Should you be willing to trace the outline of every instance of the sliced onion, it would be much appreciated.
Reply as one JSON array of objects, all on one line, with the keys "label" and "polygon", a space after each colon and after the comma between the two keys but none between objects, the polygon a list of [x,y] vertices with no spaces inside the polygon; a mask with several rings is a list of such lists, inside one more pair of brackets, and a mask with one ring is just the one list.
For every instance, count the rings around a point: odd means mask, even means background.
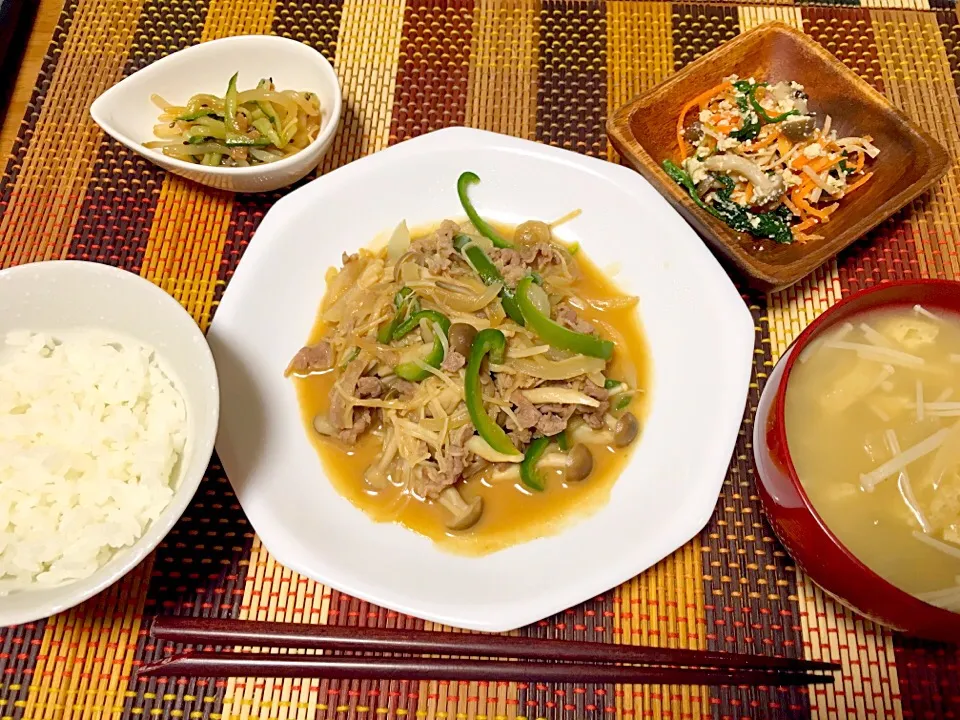
[{"label": "sliced onion", "polygon": [[442,289],[438,286],[431,290],[426,291],[443,309],[463,313],[471,313],[476,312],[484,308],[496,299],[502,288],[502,284],[496,283],[486,287],[480,295],[467,295]]},{"label": "sliced onion", "polygon": [[539,312],[549,318],[551,314],[551,307],[548,295],[544,289],[533,282],[527,289],[527,296],[530,301]]},{"label": "sliced onion", "polygon": [[582,355],[576,355],[560,361],[551,361],[540,357],[536,360],[522,359],[516,359],[509,362],[519,372],[534,377],[547,380],[565,380],[602,371],[606,368],[606,361],[600,358],[589,357]]},{"label": "sliced onion", "polygon": [[386,247],[388,262],[394,263],[409,250],[411,239],[409,231],[405,220],[402,220],[393,231]]}]

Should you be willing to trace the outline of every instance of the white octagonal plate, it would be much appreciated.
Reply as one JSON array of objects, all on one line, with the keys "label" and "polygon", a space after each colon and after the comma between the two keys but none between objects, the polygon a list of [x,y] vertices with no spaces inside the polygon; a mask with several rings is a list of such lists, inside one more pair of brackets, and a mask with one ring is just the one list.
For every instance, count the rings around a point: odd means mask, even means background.
[{"label": "white octagonal plate", "polygon": [[[454,626],[485,631],[505,631],[533,622],[605,591],[643,571],[689,540],[705,525],[715,506],[743,415],[755,340],[752,318],[729,278],[688,225],[640,175],[623,167],[532,142],[457,127],[424,135],[354,162],[312,182],[279,201],[262,221],[223,297],[208,336],[219,370],[223,397],[217,450],[242,506],[266,548],[291,569],[354,596],[414,616]],[[326,269],[405,219],[411,227],[462,215],[454,186],[462,171],[474,170],[483,181],[471,191],[481,215],[510,224],[533,218],[552,220],[578,207],[583,214],[562,227],[561,238],[577,242],[601,268],[617,264],[619,285],[640,297],[639,311],[652,354],[652,397],[643,435],[605,508],[555,534],[476,559],[447,554],[422,537],[398,525],[374,522],[333,489],[302,425],[292,382],[282,377],[286,364],[308,337],[322,295]]]}]

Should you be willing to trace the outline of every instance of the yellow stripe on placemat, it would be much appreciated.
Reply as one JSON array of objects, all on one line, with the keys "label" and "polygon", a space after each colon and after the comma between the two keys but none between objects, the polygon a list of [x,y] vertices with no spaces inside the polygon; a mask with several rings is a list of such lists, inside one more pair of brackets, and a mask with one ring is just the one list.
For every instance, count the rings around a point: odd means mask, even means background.
[{"label": "yellow stripe on placemat", "polygon": [[[815,720],[830,718],[865,717],[868,710],[878,717],[902,717],[902,710],[898,698],[899,692],[891,635],[875,625],[866,623],[826,596],[805,576],[797,571],[797,601],[801,609],[800,618],[804,640],[805,656],[810,659],[843,663],[840,681],[837,685],[812,687],[810,693],[812,716]],[[775,363],[798,333],[841,296],[834,263],[829,284],[822,269],[817,271],[813,279],[807,279],[785,292],[770,295],[770,322],[771,354]]]},{"label": "yellow stripe on placemat", "polygon": [[775,20],[788,24],[802,31],[803,25],[800,7],[786,6],[769,7],[753,6],[742,6],[737,8],[742,33],[746,32],[763,23]]},{"label": "yellow stripe on placemat", "polygon": [[123,579],[85,604],[54,617],[46,626],[23,716],[32,720],[68,720],[92,717],[119,718],[122,712],[150,576],[149,563],[142,563]]},{"label": "yellow stripe on placemat", "polygon": [[[702,554],[699,538],[694,538],[674,554],[616,590],[615,617],[616,641],[623,644],[696,649],[706,649]],[[607,5],[608,112],[613,112],[637,94],[659,83],[673,72],[672,9],[669,4],[647,4],[642,13],[637,13],[635,3],[612,2]],[[709,692],[701,687],[666,687],[621,685],[616,688],[616,715],[621,718],[648,717],[673,717],[696,718],[709,716]],[[616,154],[610,147],[608,157],[616,159]]]},{"label": "yellow stripe on placemat", "polygon": [[322,166],[324,173],[353,160],[385,148],[388,144],[394,98],[396,77],[403,26],[404,0],[372,3],[361,0],[347,0],[343,5],[334,64],[341,82],[344,110],[340,129],[331,149]]},{"label": "yellow stripe on placemat", "polygon": [[[658,84],[674,71],[672,28],[672,6],[668,3],[648,3],[643,13],[638,15],[635,3],[618,1],[607,3],[607,77],[608,113],[612,113],[640,93]],[[612,146],[608,142],[608,159],[615,161],[618,157]]]},{"label": "yellow stripe on placemat", "polygon": [[[369,3],[358,0],[347,0],[342,9],[334,64],[341,82],[344,100],[344,112],[338,136],[322,167],[326,171],[383,148],[388,144],[404,6],[403,2]],[[257,538],[253,545],[239,618],[243,619],[272,620],[324,624],[329,621],[330,590],[323,585],[302,577],[277,563]],[[222,714],[223,720],[245,720],[249,718],[286,718],[306,720],[328,711],[328,698],[320,696],[319,681],[230,679],[227,684]]]},{"label": "yellow stripe on placemat", "polygon": [[[330,590],[324,586],[302,577],[279,564],[255,537],[249,561],[242,603],[238,617],[244,620],[275,621],[318,624],[326,624],[329,618],[330,604]],[[282,717],[306,720],[314,718],[319,710],[327,710],[326,699],[318,695],[319,680],[244,679],[230,679],[227,684],[222,714],[222,720],[246,720],[250,718]],[[306,651],[290,651],[302,654]]]},{"label": "yellow stripe on placemat", "polygon": [[[945,146],[953,158],[960,156],[960,102],[956,93],[949,62],[935,16],[928,14],[879,11],[872,11],[871,15],[882,76],[887,94],[894,103]],[[960,168],[955,162],[935,190],[913,203],[911,216],[906,224],[916,246],[921,273],[929,277],[960,278],[960,259],[957,255],[957,240],[960,236],[960,186]]]},{"label": "yellow stripe on placemat", "polygon": [[[673,648],[706,649],[703,571],[699,541],[688,543],[675,553],[616,590],[619,600],[615,605],[615,625],[621,630],[616,636],[619,643]],[[709,716],[709,691],[699,686],[618,686],[617,717],[667,717],[700,718]]]},{"label": "yellow stripe on placemat", "polygon": [[120,78],[134,35],[143,0],[79,0],[44,102],[6,210],[0,218],[0,266],[5,267],[34,260],[63,258],[69,247],[71,233],[81,208],[83,196],[99,147],[100,131],[88,114],[92,101]]},{"label": "yellow stripe on placemat", "polygon": [[539,26],[539,3],[532,0],[482,0],[475,5],[468,94],[466,104],[466,125],[527,139],[535,139],[536,129]]}]

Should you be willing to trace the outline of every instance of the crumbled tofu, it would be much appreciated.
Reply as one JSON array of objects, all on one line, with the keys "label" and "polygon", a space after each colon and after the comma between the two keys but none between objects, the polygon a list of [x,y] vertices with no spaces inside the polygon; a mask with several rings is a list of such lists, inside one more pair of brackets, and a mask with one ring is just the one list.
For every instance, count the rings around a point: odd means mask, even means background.
[{"label": "crumbled tofu", "polygon": [[803,151],[804,156],[809,159],[814,159],[823,154],[823,148],[820,144],[815,142],[807,146]]},{"label": "crumbled tofu", "polygon": [[696,154],[697,158],[704,158],[708,157],[710,153],[710,149],[705,146],[701,146],[697,148]]},{"label": "crumbled tofu", "polygon": [[752,227],[756,229],[760,226],[760,220],[757,216],[752,216],[749,221]]},{"label": "crumbled tofu", "polygon": [[684,163],[684,168],[690,176],[695,185],[700,183],[707,179],[707,172],[702,162],[695,158],[688,158]]},{"label": "crumbled tofu", "polygon": [[913,318],[897,318],[888,319],[884,325],[880,326],[878,330],[888,336],[892,336],[905,350],[913,351],[933,343],[939,332],[939,328],[931,322]]},{"label": "crumbled tofu", "polygon": [[791,81],[790,86],[793,89],[798,91],[802,91],[804,90],[804,86],[795,81]]},{"label": "crumbled tofu", "polygon": [[709,110],[705,109],[699,113],[699,119],[701,123],[709,123],[712,117],[712,113]]},{"label": "crumbled tofu", "polygon": [[718,106],[720,110],[733,110],[733,105],[727,100],[722,100]]},{"label": "crumbled tofu", "polygon": [[718,150],[723,151],[729,150],[737,147],[739,143],[737,139],[722,135],[718,135],[717,146]]},{"label": "crumbled tofu", "polygon": [[787,187],[798,186],[802,183],[802,179],[797,174],[793,172],[789,169],[784,169],[782,175],[784,183]]},{"label": "crumbled tofu", "polygon": [[830,194],[835,195],[842,191],[844,187],[844,182],[838,179],[828,175],[825,181],[829,189]]}]

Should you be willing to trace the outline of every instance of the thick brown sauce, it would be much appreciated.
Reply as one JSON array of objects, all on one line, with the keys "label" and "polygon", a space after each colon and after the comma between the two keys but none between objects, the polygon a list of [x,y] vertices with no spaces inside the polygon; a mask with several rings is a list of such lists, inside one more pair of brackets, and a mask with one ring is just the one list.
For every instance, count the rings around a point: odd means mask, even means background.
[{"label": "thick brown sauce", "polygon": [[[482,555],[539,537],[554,534],[571,521],[590,514],[606,504],[613,484],[621,472],[632,448],[618,449],[592,446],[595,464],[592,474],[585,481],[565,483],[559,471],[543,471],[547,489],[540,493],[529,491],[519,483],[490,483],[487,471],[460,484],[462,494],[467,500],[479,494],[484,500],[484,512],[479,522],[467,532],[453,533],[445,527],[446,511],[430,502],[422,502],[393,487],[383,491],[372,491],[363,479],[364,470],[376,460],[381,448],[380,440],[367,433],[355,447],[349,449],[314,432],[312,423],[316,414],[327,412],[329,393],[336,374],[330,373],[294,379],[305,429],[337,491],[376,521],[397,522],[433,540],[450,552],[468,555]],[[603,336],[616,340],[616,351],[607,371],[608,377],[624,380],[646,392],[637,393],[628,408],[643,422],[649,399],[649,354],[636,307],[600,312],[588,308],[578,313],[585,319],[595,324]],[[582,251],[575,256],[582,276],[576,289],[581,296],[596,300],[617,298],[624,295],[605,274],[583,255]],[[319,317],[308,338],[310,343],[318,342],[327,330]],[[615,334],[605,330],[604,325],[615,328]]]}]

